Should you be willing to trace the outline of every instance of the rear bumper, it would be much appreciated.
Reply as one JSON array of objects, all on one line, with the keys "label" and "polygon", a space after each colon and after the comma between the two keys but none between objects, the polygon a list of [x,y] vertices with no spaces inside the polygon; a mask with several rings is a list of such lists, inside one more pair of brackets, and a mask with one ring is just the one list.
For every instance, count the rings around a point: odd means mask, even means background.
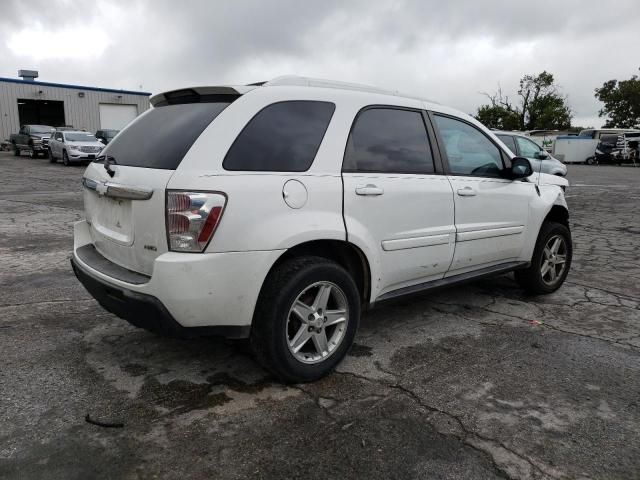
[{"label": "rear bumper", "polygon": [[257,251],[197,254],[168,252],[156,257],[153,267],[153,273],[150,277],[128,271],[98,254],[93,257],[86,253],[92,241],[86,220],[74,224],[74,248],[72,264],[75,274],[88,291],[107,310],[137,326],[161,333],[185,337],[205,335],[221,335],[232,338],[242,338],[248,336],[258,295],[269,270],[282,251]]},{"label": "rear bumper", "polygon": [[137,327],[145,329],[161,335],[185,338],[210,335],[216,335],[231,338],[245,338],[249,336],[251,326],[227,326],[223,325],[187,328],[179,324],[159,299],[151,295],[138,293],[127,289],[109,284],[93,276],[82,269],[75,260],[71,258],[72,268],[76,276],[86,289],[98,302],[104,309],[127,321]]}]

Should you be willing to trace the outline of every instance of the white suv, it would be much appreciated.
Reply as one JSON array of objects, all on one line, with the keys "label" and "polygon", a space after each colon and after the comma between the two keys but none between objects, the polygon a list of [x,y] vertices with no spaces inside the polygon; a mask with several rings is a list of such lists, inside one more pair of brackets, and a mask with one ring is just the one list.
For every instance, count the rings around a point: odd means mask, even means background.
[{"label": "white suv", "polygon": [[86,220],[75,224],[72,266],[78,278],[103,307],[139,327],[164,334],[187,336],[212,334],[249,339],[259,361],[284,381],[310,381],[323,376],[339,363],[352,344],[362,310],[387,299],[513,270],[520,285],[534,293],[553,293],[563,282],[570,268],[572,249],[562,178],[532,172],[528,159],[513,157],[496,136],[468,115],[428,101],[368,87],[296,77],[282,77],[260,85],[188,88],[151,97],[153,107],[125,128],[87,169],[83,179]]}]

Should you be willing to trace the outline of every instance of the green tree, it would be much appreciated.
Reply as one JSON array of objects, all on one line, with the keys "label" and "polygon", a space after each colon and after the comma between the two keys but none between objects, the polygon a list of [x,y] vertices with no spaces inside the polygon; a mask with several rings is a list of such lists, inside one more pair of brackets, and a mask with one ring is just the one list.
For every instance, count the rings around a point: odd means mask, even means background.
[{"label": "green tree", "polygon": [[479,107],[475,118],[485,125],[494,128],[502,130],[516,130],[520,128],[520,123],[519,114],[500,105],[484,105]]},{"label": "green tree", "polygon": [[518,104],[514,105],[507,96],[503,96],[500,86],[494,95],[484,94],[490,99],[490,104],[479,107],[476,116],[479,121],[491,128],[514,130],[557,129],[568,129],[571,125],[572,113],[566,96],[561,95],[551,73],[544,71],[537,75],[526,75],[520,80],[518,93]]},{"label": "green tree", "polygon": [[610,80],[604,83],[602,87],[595,89],[595,97],[600,101],[604,103],[604,107],[598,112],[600,117],[607,117],[605,127],[627,128],[640,127],[640,80],[637,75],[633,75],[629,80]]}]

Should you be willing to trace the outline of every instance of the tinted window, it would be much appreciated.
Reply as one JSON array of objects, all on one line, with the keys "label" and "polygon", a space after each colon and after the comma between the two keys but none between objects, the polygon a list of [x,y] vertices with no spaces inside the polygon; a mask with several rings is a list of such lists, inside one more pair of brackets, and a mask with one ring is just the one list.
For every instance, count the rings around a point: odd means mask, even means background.
[{"label": "tinted window", "polygon": [[586,136],[592,138],[594,138],[595,134],[595,131],[593,130],[583,130],[579,132],[579,136]]},{"label": "tinted window", "polygon": [[49,133],[53,131],[53,127],[40,125],[32,125],[30,128],[30,132],[40,134],[45,133]]},{"label": "tinted window", "polygon": [[618,142],[619,136],[620,135],[614,134],[605,134],[600,137],[600,142],[604,143],[608,143],[614,145]]},{"label": "tinted window", "polygon": [[362,111],[356,118],[349,137],[343,167],[343,171],[358,172],[415,173],[434,173],[434,167],[432,155],[422,115],[418,112],[406,110],[385,108],[373,108]]},{"label": "tinted window", "polygon": [[500,150],[481,131],[467,123],[452,118],[436,115],[435,120],[444,143],[444,147],[450,168],[452,174],[480,176],[499,177],[503,167]]},{"label": "tinted window", "polygon": [[517,142],[520,150],[520,156],[531,158],[536,158],[536,155],[542,148],[532,141],[525,138],[520,137],[516,137]]},{"label": "tinted window", "polygon": [[508,135],[497,135],[498,138],[515,154],[517,154],[517,151],[514,139],[512,136]]},{"label": "tinted window", "polygon": [[118,137],[108,144],[102,152],[99,159],[106,155],[113,157],[116,164],[130,166],[161,169],[176,169],[189,149],[207,126],[228,106],[230,102],[219,102],[217,103],[198,103],[169,105],[150,109],[127,126]]},{"label": "tinted window", "polygon": [[95,136],[93,134],[87,133],[66,133],[64,138],[68,141],[73,142],[92,142],[97,140]]},{"label": "tinted window", "polygon": [[288,101],[270,105],[259,112],[253,117],[238,136],[229,150],[223,162],[223,167],[227,170],[260,171],[278,171],[299,172],[308,170],[314,159],[336,106],[329,102],[306,101]]}]

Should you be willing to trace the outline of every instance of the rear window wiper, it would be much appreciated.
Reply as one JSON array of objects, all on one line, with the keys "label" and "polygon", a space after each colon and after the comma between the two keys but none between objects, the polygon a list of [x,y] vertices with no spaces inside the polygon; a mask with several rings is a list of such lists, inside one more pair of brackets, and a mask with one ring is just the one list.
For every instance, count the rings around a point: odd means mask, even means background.
[{"label": "rear window wiper", "polygon": [[112,165],[116,165],[117,163],[115,157],[108,155],[101,155],[96,158],[95,163],[104,162],[104,167],[111,178],[115,175],[115,171],[111,168]]}]

